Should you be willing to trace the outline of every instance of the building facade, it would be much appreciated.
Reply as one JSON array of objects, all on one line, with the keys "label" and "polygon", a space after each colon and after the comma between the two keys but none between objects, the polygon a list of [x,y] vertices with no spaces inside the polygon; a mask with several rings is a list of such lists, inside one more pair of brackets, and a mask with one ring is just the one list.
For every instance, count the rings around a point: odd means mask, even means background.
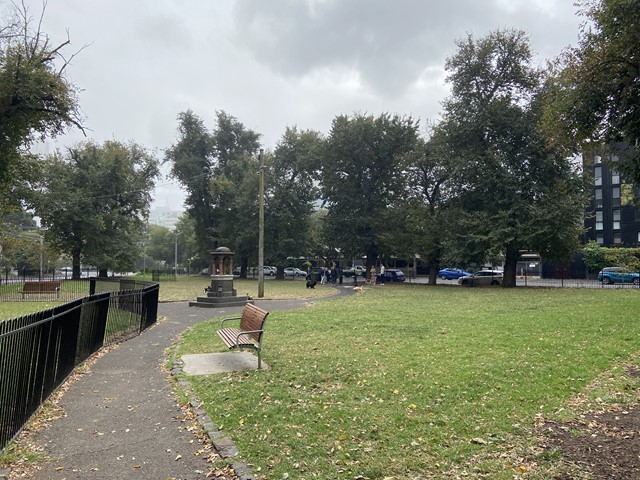
[{"label": "building facade", "polygon": [[154,225],[165,227],[173,231],[181,216],[184,212],[180,210],[177,210],[164,207],[158,207],[150,210],[149,218],[148,223]]},{"label": "building facade", "polygon": [[625,155],[633,155],[633,148],[620,144],[612,144],[608,150],[583,154],[583,165],[586,173],[591,173],[592,177],[591,187],[593,195],[585,214],[586,239],[595,241],[599,244],[606,247],[640,247],[640,190],[630,182],[626,181],[615,168],[616,163]]}]

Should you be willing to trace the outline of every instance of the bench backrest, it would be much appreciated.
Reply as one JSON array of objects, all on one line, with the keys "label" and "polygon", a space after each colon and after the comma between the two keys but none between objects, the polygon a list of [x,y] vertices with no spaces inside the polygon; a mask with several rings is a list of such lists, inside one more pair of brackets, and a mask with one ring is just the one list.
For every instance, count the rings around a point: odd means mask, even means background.
[{"label": "bench backrest", "polygon": [[[246,304],[243,310],[240,322],[240,330],[244,331],[263,330],[269,312],[266,311],[252,304]],[[250,334],[259,343],[261,340],[262,332]]]},{"label": "bench backrest", "polygon": [[23,286],[23,291],[28,292],[55,292],[60,286],[60,281],[26,281]]}]

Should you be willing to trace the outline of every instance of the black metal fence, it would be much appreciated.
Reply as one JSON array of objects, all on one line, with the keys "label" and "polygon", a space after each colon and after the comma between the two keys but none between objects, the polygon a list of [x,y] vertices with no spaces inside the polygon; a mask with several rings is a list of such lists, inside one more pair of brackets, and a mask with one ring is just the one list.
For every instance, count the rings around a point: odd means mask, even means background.
[{"label": "black metal fence", "polygon": [[92,286],[96,291],[90,293],[87,289],[85,296],[53,308],[10,320],[0,321],[0,451],[19,432],[42,403],[66,379],[76,366],[104,346],[137,334],[155,323],[157,316],[159,284],[117,279],[106,279],[101,281],[85,282],[86,287]]},{"label": "black metal fence", "polygon": [[133,285],[139,284],[146,285],[150,283],[131,277],[93,277],[74,280],[58,276],[49,276],[47,277],[19,277],[3,281],[0,285],[0,301],[13,302],[27,301],[32,302],[66,302],[81,298],[96,293],[110,291],[128,290]]}]

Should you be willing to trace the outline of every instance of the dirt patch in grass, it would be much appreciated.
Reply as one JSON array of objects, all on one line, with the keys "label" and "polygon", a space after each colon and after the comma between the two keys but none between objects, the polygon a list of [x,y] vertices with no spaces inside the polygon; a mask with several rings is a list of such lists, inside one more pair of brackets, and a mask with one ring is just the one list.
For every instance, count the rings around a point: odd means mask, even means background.
[{"label": "dirt patch in grass", "polygon": [[[588,478],[607,480],[625,480],[640,477],[640,404],[631,405],[610,404],[597,411],[588,411],[573,420],[565,422],[547,421],[540,427],[546,449],[560,451],[565,462],[571,466],[570,470],[575,473],[565,473],[554,478],[558,480],[570,480]],[[640,377],[639,366],[628,366],[625,373],[629,377]]]}]

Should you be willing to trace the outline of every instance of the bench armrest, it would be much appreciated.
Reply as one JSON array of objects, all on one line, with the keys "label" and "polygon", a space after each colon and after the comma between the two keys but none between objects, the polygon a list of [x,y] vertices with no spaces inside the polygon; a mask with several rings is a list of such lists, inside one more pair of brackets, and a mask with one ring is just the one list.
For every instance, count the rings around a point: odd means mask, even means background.
[{"label": "bench armrest", "polygon": [[[236,337],[236,346],[239,346],[240,344],[239,340],[241,336],[251,336],[251,334],[256,333],[263,333],[263,330],[241,331],[243,330],[239,331]],[[257,345],[260,346],[260,343]]]},{"label": "bench armrest", "polygon": [[229,317],[222,319],[221,323],[221,327],[224,327],[224,323],[227,321],[234,320],[239,320],[243,317],[237,316],[239,317]]}]

